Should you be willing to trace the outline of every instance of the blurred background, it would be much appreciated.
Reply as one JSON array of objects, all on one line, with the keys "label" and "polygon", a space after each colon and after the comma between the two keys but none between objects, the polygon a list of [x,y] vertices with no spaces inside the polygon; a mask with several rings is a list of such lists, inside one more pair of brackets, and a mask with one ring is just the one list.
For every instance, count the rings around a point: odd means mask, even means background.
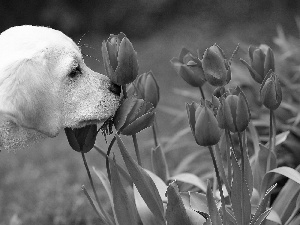
[{"label": "blurred background", "polygon": [[[14,26],[26,24],[48,26],[62,31],[69,36],[76,42],[80,41],[87,65],[97,72],[105,73],[102,65],[101,46],[102,41],[108,38],[109,34],[124,32],[131,41],[138,54],[140,73],[152,70],[161,88],[161,99],[157,113],[158,117],[157,121],[160,140],[162,144],[171,137],[175,137],[172,144],[165,146],[168,161],[171,171],[177,169],[181,158],[197,149],[196,143],[190,142],[188,149],[182,142],[178,143],[176,137],[192,140],[189,132],[177,133],[188,126],[185,117],[185,102],[190,101],[198,91],[190,88],[175,72],[170,63],[170,58],[178,56],[183,45],[196,53],[197,48],[200,53],[216,42],[230,55],[239,42],[241,49],[235,61],[242,57],[249,60],[246,56],[248,45],[258,45],[264,42],[275,49],[281,50],[274,43],[274,37],[278,36],[278,28],[279,24],[285,34],[298,37],[297,17],[300,10],[300,1],[294,0],[281,1],[277,0],[190,0],[186,1],[178,0],[91,0],[87,1],[53,0],[36,1],[32,0],[12,0],[8,1],[0,0],[0,32]],[[80,154],[72,150],[68,145],[64,132],[54,139],[49,139],[22,151],[0,153],[0,225],[33,225],[37,224],[76,225],[96,224],[96,216],[81,190],[82,183],[90,190],[90,188]],[[151,131],[146,130],[137,135],[142,151],[143,159],[148,168],[150,151],[153,144]],[[103,169],[105,164],[101,155],[94,151],[87,153],[87,159],[90,166]],[[103,149],[107,149],[107,144],[103,138],[99,136],[96,144]],[[95,180],[100,196],[102,187],[95,176]],[[130,139],[124,138],[131,150]],[[118,149],[113,149],[118,159]],[[249,75],[245,69],[243,73]],[[103,202],[107,198],[102,196]],[[238,73],[232,76],[239,77]],[[247,77],[242,80],[247,81]]]}]

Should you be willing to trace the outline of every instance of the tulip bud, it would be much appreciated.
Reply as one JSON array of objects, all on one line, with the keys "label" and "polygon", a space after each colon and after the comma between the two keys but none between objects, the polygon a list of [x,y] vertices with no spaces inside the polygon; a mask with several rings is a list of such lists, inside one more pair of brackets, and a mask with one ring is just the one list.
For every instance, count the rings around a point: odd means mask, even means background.
[{"label": "tulip bud", "polygon": [[265,107],[266,107],[271,110],[274,110],[278,108],[282,100],[282,92],[278,77],[274,72],[270,71],[266,76],[264,80],[261,85],[260,92],[261,100]]},{"label": "tulip bud", "polygon": [[203,70],[201,61],[196,57],[192,55],[192,53],[188,50],[184,48],[183,48],[180,54],[179,58],[172,58],[171,62],[177,73],[189,84],[194,87],[201,87],[206,82]]},{"label": "tulip bud", "polygon": [[130,83],[135,80],[138,74],[138,69],[137,54],[134,49],[132,44],[126,36],[122,32],[118,35],[111,35],[107,41],[103,41],[102,46],[102,54],[104,62],[105,69],[108,76],[114,84],[121,86]]},{"label": "tulip bud", "polygon": [[137,97],[143,99],[148,102],[152,103],[153,106],[156,107],[159,101],[160,97],[159,91],[159,87],[155,78],[152,72],[150,70],[150,72],[142,74],[138,77],[134,83],[132,83],[127,92],[128,94],[134,92],[136,93]]},{"label": "tulip bud", "polygon": [[218,123],[216,118],[215,117],[213,112],[205,103],[204,106],[200,105],[197,104],[193,102],[192,104],[187,104],[186,106],[189,119],[189,123],[194,137],[198,145],[203,146],[209,146],[217,144],[219,142],[221,135],[220,128],[218,127]]},{"label": "tulip bud", "polygon": [[259,48],[251,46],[249,47],[248,51],[250,59],[250,66],[245,60],[241,59],[241,61],[248,69],[250,73],[250,74],[255,81],[261,84],[263,82],[264,78],[266,75],[270,70],[275,71],[274,58],[273,52],[271,48],[265,45],[261,45]]},{"label": "tulip bud", "polygon": [[221,48],[215,44],[209,48],[204,52],[202,63],[203,68],[206,80],[212,85],[215,86],[223,86],[227,84],[231,79],[231,70],[229,65],[227,61]]},{"label": "tulip bud", "polygon": [[71,146],[74,151],[86,153],[90,151],[93,147],[94,146],[97,134],[97,126],[98,125],[94,124],[92,125],[88,125],[84,127],[80,128],[73,128],[75,129],[69,128],[65,128],[65,132],[70,146]]},{"label": "tulip bud", "polygon": [[114,124],[117,131],[124,135],[132,135],[137,133],[146,128],[151,126],[153,122],[155,114],[153,105],[149,102],[147,102],[142,99],[138,99],[134,96],[131,96],[123,101],[121,105],[116,112],[114,119]]},{"label": "tulip bud", "polygon": [[247,127],[249,122],[250,122],[250,111],[248,105],[247,99],[242,91],[239,87],[237,87],[232,94],[228,95],[226,98],[222,97],[220,98],[221,102],[221,103],[218,109],[218,113],[217,117],[218,123],[220,128],[229,130],[232,132],[240,132],[244,131]]}]

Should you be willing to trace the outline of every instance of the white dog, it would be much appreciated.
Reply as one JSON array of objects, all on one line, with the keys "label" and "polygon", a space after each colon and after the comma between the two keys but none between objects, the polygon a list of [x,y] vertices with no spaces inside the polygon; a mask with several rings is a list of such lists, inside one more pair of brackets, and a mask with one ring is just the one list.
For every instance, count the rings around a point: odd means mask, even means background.
[{"label": "white dog", "polygon": [[55,137],[63,127],[77,128],[93,123],[99,123],[103,122],[114,114],[119,104],[119,98],[117,89],[106,76],[100,74],[93,71],[86,66],[83,60],[79,47],[68,37],[61,32],[50,28],[42,27],[38,27],[26,25],[11,28],[1,33],[0,38],[0,147],[6,149],[17,149],[37,139],[48,137]]}]

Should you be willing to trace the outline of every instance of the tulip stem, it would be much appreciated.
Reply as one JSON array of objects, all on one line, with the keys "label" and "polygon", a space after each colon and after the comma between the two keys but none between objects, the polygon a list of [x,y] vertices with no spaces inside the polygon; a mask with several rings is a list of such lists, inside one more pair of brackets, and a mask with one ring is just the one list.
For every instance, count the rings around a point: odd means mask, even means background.
[{"label": "tulip stem", "polygon": [[154,121],[152,125],[153,136],[154,140],[155,147],[159,146],[158,145],[158,142],[156,128],[156,117],[154,117]]},{"label": "tulip stem", "polygon": [[137,155],[137,160],[139,165],[142,166],[141,157],[140,158],[140,153],[137,140],[136,134],[133,134],[132,136],[135,149],[136,157]]},{"label": "tulip stem", "polygon": [[116,136],[114,136],[108,147],[108,149],[106,155],[106,168],[109,181],[111,181],[111,177],[109,165],[109,157],[112,147],[116,140]]},{"label": "tulip stem", "polygon": [[199,88],[201,96],[205,101],[205,96],[202,88],[201,85]]},{"label": "tulip stem", "polygon": [[[272,110],[270,110],[270,120],[269,137],[269,150],[270,152],[275,150],[276,135],[275,128],[276,130],[275,125],[274,111]],[[271,159],[271,153],[269,153],[267,161],[267,171],[271,170],[270,169]]]},{"label": "tulip stem", "polygon": [[227,211],[226,213],[225,204],[225,198],[223,192],[221,180],[219,172],[217,165],[217,163],[214,155],[214,151],[212,146],[208,146],[209,151],[213,162],[214,167],[217,180],[218,184],[218,188],[220,193],[222,206],[223,216],[223,223],[221,224],[225,224],[227,220],[226,215]]},{"label": "tulip stem", "polygon": [[100,201],[96,192],[93,180],[91,176],[91,174],[85,157],[85,153],[81,152],[82,157],[84,164],[85,167],[87,172],[90,183],[92,187],[93,192],[97,203],[101,212],[104,216],[107,221],[111,224],[113,224],[110,218],[109,219],[101,204],[100,205]]},{"label": "tulip stem", "polygon": [[[245,163],[244,158],[245,160],[244,156],[245,152],[244,153],[243,143],[242,139],[241,132],[238,131],[237,134],[238,132],[238,137],[239,143],[241,154],[241,180],[242,178],[241,185],[241,192],[242,192],[241,197],[241,201],[243,204],[244,200],[244,195],[243,190],[244,192],[245,178]],[[244,215],[244,208],[242,204],[242,215]],[[242,216],[242,224],[244,224],[244,216]]]}]

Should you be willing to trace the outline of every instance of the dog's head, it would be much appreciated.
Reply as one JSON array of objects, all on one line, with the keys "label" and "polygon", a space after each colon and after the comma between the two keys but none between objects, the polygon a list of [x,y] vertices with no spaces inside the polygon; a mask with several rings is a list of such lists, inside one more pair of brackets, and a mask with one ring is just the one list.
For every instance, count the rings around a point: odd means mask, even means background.
[{"label": "dog's head", "polygon": [[60,130],[65,127],[81,127],[88,124],[104,122],[108,118],[113,116],[119,104],[119,89],[113,85],[107,77],[91,70],[85,64],[79,47],[68,37],[59,31],[44,27],[24,26],[10,28],[0,35],[0,117],[21,127],[37,131],[47,136],[53,137],[57,135]]}]

